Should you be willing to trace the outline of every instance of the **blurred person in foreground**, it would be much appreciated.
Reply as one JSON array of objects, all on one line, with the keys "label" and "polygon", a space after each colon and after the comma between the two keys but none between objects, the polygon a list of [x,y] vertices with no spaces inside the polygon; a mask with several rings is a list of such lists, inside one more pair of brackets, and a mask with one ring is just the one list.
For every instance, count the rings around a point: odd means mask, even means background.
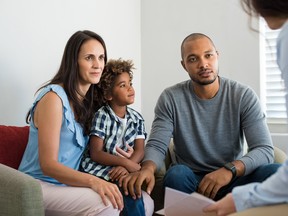
[{"label": "blurred person in foreground", "polygon": [[[224,198],[204,209],[207,212],[216,212],[217,216],[227,215],[231,213],[245,211],[235,215],[259,215],[263,216],[268,215],[272,215],[282,216],[287,215],[288,209],[288,160],[286,160],[276,173],[262,183],[253,183],[234,188],[231,193],[224,197]],[[285,84],[286,92],[286,112],[288,113],[288,58],[288,0],[242,0],[243,7],[250,17],[254,16],[263,17],[272,30],[281,29],[281,31],[277,39],[277,62]],[[250,209],[250,208],[264,206],[266,207]]]}]

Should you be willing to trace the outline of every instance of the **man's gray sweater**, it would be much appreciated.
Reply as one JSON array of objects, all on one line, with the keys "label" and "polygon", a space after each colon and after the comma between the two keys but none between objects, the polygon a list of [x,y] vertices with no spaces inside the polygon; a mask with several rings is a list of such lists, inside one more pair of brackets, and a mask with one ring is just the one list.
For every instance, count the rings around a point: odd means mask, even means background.
[{"label": "man's gray sweater", "polygon": [[[155,110],[155,115],[150,136],[145,149],[145,156],[144,160],[151,160],[156,163],[158,170],[163,163],[171,137],[175,144],[174,149],[176,157],[176,163],[188,165],[195,172],[210,172],[222,167],[225,163],[240,160],[245,164],[245,175],[250,173],[259,166],[273,162],[274,152],[271,137],[266,123],[266,119],[260,105],[258,97],[252,89],[235,81],[220,77],[220,88],[214,98],[205,100],[198,98],[194,92],[191,79],[168,88],[163,91],[158,100]],[[247,141],[249,152],[243,156],[244,133]]]}]

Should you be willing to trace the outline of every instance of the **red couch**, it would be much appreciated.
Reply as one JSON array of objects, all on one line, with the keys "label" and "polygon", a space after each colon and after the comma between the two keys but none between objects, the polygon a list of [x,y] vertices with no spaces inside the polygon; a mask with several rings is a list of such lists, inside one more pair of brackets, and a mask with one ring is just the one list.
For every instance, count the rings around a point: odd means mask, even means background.
[{"label": "red couch", "polygon": [[29,131],[29,127],[27,126],[20,127],[14,126],[8,126],[0,125],[0,195],[0,215],[10,216],[14,215],[29,216],[44,216],[43,198],[41,186],[40,186],[39,182],[30,176],[23,173],[17,170],[21,161],[24,152],[27,144]]},{"label": "red couch", "polygon": [[29,126],[18,127],[16,126],[8,126],[0,125],[0,163],[6,165],[15,169],[18,169],[20,163],[24,152],[28,141],[29,127]]}]

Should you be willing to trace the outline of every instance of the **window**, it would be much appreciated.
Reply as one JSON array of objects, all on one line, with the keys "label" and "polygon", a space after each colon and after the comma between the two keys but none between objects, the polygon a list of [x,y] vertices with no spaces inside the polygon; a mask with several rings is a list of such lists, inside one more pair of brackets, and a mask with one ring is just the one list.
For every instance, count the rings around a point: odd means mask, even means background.
[{"label": "window", "polygon": [[276,60],[276,40],[280,31],[281,30],[271,30],[267,25],[264,19],[260,19],[260,47],[264,50],[260,50],[261,55],[261,68],[262,80],[261,84],[263,85],[262,90],[261,98],[265,108],[264,108],[267,116],[267,120],[268,124],[282,124],[287,124],[286,116],[286,112],[284,84],[281,77],[281,73],[278,67]]}]

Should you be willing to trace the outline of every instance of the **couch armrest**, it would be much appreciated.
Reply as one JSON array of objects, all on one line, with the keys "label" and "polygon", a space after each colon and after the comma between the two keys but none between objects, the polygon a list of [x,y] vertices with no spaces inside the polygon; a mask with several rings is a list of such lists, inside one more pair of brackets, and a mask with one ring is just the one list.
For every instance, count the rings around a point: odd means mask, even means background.
[{"label": "couch armrest", "polygon": [[0,191],[0,215],[10,215],[33,216],[44,216],[44,212],[42,191],[40,183],[32,177],[12,168],[2,164],[0,164],[0,186],[1,184]]},{"label": "couch armrest", "polygon": [[163,182],[163,178],[167,170],[175,159],[174,150],[173,151],[174,145],[173,139],[171,139],[169,147],[164,161],[162,166],[155,174],[155,185],[153,190],[151,194],[151,196],[154,201],[154,211],[157,211],[163,208],[164,206],[164,193]]},{"label": "couch armrest", "polygon": [[284,163],[284,162],[287,158],[287,156],[285,152],[279,148],[275,146],[274,147],[274,162],[277,163]]}]

